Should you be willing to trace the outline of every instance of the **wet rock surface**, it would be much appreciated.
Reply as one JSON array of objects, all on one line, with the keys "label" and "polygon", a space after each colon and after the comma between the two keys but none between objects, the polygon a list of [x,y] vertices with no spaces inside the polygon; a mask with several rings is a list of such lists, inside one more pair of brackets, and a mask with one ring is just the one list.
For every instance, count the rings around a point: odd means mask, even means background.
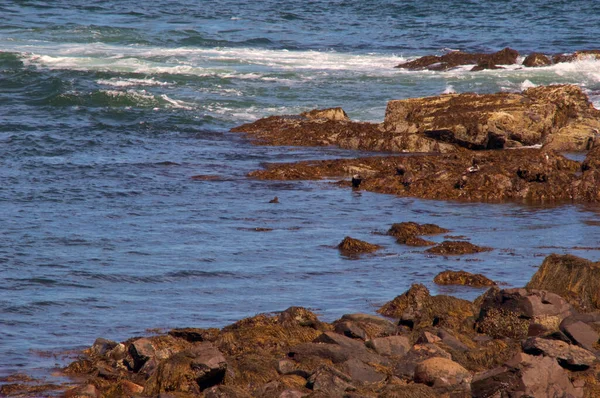
[{"label": "wet rock surface", "polygon": [[438,274],[434,279],[434,283],[441,285],[463,285],[476,287],[493,286],[497,284],[488,278],[481,274],[473,274],[468,272],[462,271],[444,271]]},{"label": "wet rock surface", "polygon": [[519,53],[514,49],[506,48],[494,53],[469,53],[458,51],[453,51],[441,56],[425,56],[412,61],[397,65],[396,68],[412,70],[425,70],[441,71],[451,69],[463,65],[481,64],[490,65],[511,65],[516,63]]},{"label": "wet rock surface", "polygon": [[461,241],[445,241],[440,244],[426,250],[427,254],[428,253],[440,255],[454,255],[471,254],[484,252],[493,250],[488,247],[483,247],[477,246],[469,242]]},{"label": "wet rock surface", "polygon": [[350,256],[355,256],[359,254],[366,253],[371,253],[381,249],[381,246],[373,244],[363,241],[349,237],[345,237],[341,243],[337,246],[339,250],[343,255]]},{"label": "wet rock surface", "polygon": [[473,302],[448,296],[431,296],[424,285],[414,285],[378,310],[388,318],[370,314],[348,314],[331,323],[321,322],[313,312],[301,307],[293,307],[276,314],[261,314],[241,320],[222,329],[179,328],[162,335],[136,338],[120,343],[100,338],[74,362],[64,370],[65,374],[76,377],[72,384],[60,386],[37,384],[32,380],[17,377],[3,382],[1,393],[9,397],[38,395],[54,391],[65,391],[63,396],[76,397],[288,397],[314,396],[383,397],[490,396],[590,397],[600,391],[597,329],[600,319],[599,313],[580,313],[558,295],[544,290],[530,289],[500,289],[493,287]]},{"label": "wet rock surface", "polygon": [[436,235],[448,232],[448,230],[433,224],[420,224],[413,222],[394,223],[387,232],[387,234],[395,237],[398,243],[410,246],[427,246],[434,245],[435,243],[419,237],[425,235]]}]

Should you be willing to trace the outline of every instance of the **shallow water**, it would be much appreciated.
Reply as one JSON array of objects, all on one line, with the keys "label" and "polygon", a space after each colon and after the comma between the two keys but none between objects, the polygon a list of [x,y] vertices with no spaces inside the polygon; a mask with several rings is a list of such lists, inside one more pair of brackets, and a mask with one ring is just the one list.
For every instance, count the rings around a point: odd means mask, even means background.
[{"label": "shallow water", "polygon": [[[538,84],[573,83],[583,87],[597,106],[600,102],[600,62],[586,61],[531,70],[517,69],[468,73],[468,67],[447,72],[406,72],[392,66],[420,55],[458,48],[469,51],[494,51],[509,45],[525,54],[531,51],[561,52],[593,47],[600,32],[597,9],[592,2],[519,2],[520,14],[514,14],[514,2],[463,1],[447,10],[441,1],[401,6],[391,1],[255,2],[210,1],[195,5],[164,1],[146,5],[124,1],[93,6],[74,0],[52,5],[37,1],[10,1],[0,4],[0,12],[8,17],[0,25],[0,226],[0,377],[17,371],[43,375],[64,361],[62,352],[90,345],[97,336],[120,340],[157,328],[223,326],[243,317],[298,305],[314,309],[326,321],[349,312],[371,312],[415,283],[424,283],[434,292],[475,298],[482,289],[437,287],[431,281],[438,272],[448,269],[481,273],[508,286],[523,286],[549,253],[569,253],[600,260],[599,207],[578,205],[548,207],[519,204],[472,204],[405,199],[339,188],[330,182],[279,182],[250,180],[245,175],[266,162],[357,156],[356,152],[325,148],[257,147],[227,129],[265,115],[295,113],[318,107],[343,106],[353,119],[382,121],[387,100],[437,94],[445,91],[476,92],[516,91]],[[426,255],[422,250],[399,245],[383,234],[394,221],[430,222],[451,229],[450,235],[462,235],[475,244],[494,247],[493,252],[449,258]],[[385,246],[381,252],[358,259],[343,258],[334,247],[347,235]],[[190,178],[196,175],[216,176],[201,181]],[[277,195],[280,204],[267,203]]]}]

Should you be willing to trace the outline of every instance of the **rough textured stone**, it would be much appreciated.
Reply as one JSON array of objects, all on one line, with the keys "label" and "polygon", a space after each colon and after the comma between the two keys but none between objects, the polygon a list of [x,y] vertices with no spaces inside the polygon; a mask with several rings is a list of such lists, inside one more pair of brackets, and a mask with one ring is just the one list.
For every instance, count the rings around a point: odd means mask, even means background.
[{"label": "rough textured stone", "polygon": [[560,325],[560,330],[568,336],[572,341],[588,350],[593,351],[598,350],[596,346],[600,339],[600,334],[588,324],[576,319],[572,319],[566,318]]},{"label": "rough textured stone", "polygon": [[504,289],[490,288],[483,297],[477,321],[481,332],[498,337],[503,336],[517,338],[525,337],[531,324],[538,324],[549,330],[557,330],[561,321],[572,313],[572,308],[566,301],[556,294],[542,290],[530,289]]},{"label": "rough textured stone", "polygon": [[600,309],[600,262],[594,263],[585,259],[571,255],[561,255],[553,254],[545,258],[541,266],[533,276],[527,286],[528,288],[548,290],[561,296],[571,303],[580,310],[587,311],[592,311]]},{"label": "rough textured stone", "polygon": [[442,255],[458,255],[479,253],[484,252],[491,251],[492,249],[488,247],[483,247],[477,246],[469,242],[461,241],[445,241],[440,244],[426,250],[427,253]]},{"label": "rough textured stone", "polygon": [[532,337],[523,342],[522,346],[525,353],[533,355],[538,355],[542,354],[549,357],[556,358],[562,367],[572,370],[582,370],[588,368],[597,360],[596,356],[587,350],[558,340],[550,340],[537,337]]},{"label": "rough textured stone", "polygon": [[558,365],[555,359],[548,357],[540,357],[519,353],[503,366],[477,375],[473,379],[471,386],[472,396],[476,398],[501,397],[523,397],[527,396],[536,397],[566,397],[579,398],[584,396],[581,388],[575,388],[571,382],[566,371]]},{"label": "rough textured stone", "polygon": [[339,107],[334,108],[330,108],[321,110],[317,109],[302,113],[301,115],[309,119],[325,119],[335,121],[348,121],[349,119],[345,111]]},{"label": "rough textured stone", "polygon": [[545,55],[541,53],[531,53],[524,59],[523,64],[524,66],[529,67],[537,67],[548,66],[552,64],[552,62],[550,58]]},{"label": "rough textured stone", "polygon": [[508,48],[506,48],[497,52],[489,54],[483,53],[467,53],[459,51],[450,52],[442,56],[425,56],[412,61],[397,65],[396,67],[411,70],[420,70],[425,69],[437,71],[446,70],[463,65],[478,64],[485,65],[504,65],[515,64],[518,56],[518,51]]},{"label": "rough textured stone", "polygon": [[418,364],[415,369],[414,380],[418,383],[423,383],[436,388],[443,387],[455,387],[460,385],[464,385],[464,389],[469,389],[472,376],[470,372],[456,362],[445,358],[437,357],[427,359]]},{"label": "rough textured stone", "polygon": [[441,285],[463,285],[477,287],[493,286],[497,284],[488,278],[481,274],[473,274],[465,271],[459,270],[461,271],[444,271],[438,274],[434,279],[434,283]]},{"label": "rough textured stone", "polygon": [[414,378],[415,369],[418,364],[429,358],[444,358],[450,360],[452,355],[443,349],[432,344],[415,344],[401,360],[396,362],[393,370],[393,374],[401,379],[410,380]]},{"label": "rough textured stone", "polygon": [[380,249],[381,246],[373,244],[367,242],[352,238],[348,236],[343,239],[343,240],[337,247],[343,255],[350,256],[359,254],[364,253],[371,253]]},{"label": "rough textured stone", "polygon": [[227,368],[227,362],[223,356],[211,343],[206,342],[196,345],[191,349],[180,352],[165,360],[160,363],[156,371],[150,378],[145,387],[145,392],[152,394],[157,394],[163,392],[177,391],[196,394],[204,389],[222,382]]},{"label": "rough textured stone", "polygon": [[155,356],[155,349],[152,343],[149,339],[145,338],[141,338],[131,343],[129,347],[129,351],[134,361],[134,371],[139,371],[146,362],[147,361]]},{"label": "rough textured stone", "polygon": [[[395,237],[398,243],[413,246],[424,246],[433,245],[436,243],[425,240],[419,237],[425,235],[435,235],[447,232],[449,231],[434,224],[420,224],[413,222],[402,222],[393,224],[387,233],[387,234]],[[406,172],[403,166],[401,166],[396,169],[398,169],[397,174],[404,175]]]},{"label": "rough textured stone", "polygon": [[409,339],[405,336],[390,336],[384,337],[376,338],[367,342],[367,346],[375,350],[378,354],[386,356],[403,356],[410,350],[411,346]]},{"label": "rough textured stone", "polygon": [[331,394],[343,394],[344,392],[357,390],[351,383],[353,379],[348,375],[332,367],[326,366],[322,366],[313,373],[308,380],[307,386],[315,391],[319,391]]},{"label": "rough textured stone", "polygon": [[380,382],[386,379],[386,375],[377,371],[373,367],[368,365],[363,362],[353,358],[350,359],[341,365],[344,372],[350,376],[352,380],[362,383],[373,383]]}]

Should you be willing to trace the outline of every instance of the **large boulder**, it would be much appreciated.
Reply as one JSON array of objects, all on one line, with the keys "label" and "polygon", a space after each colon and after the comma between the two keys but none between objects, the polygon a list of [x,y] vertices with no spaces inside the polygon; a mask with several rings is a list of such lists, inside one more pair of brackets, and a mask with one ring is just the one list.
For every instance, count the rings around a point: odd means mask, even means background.
[{"label": "large boulder", "polygon": [[536,337],[532,337],[523,342],[522,347],[525,353],[533,355],[542,355],[557,359],[559,365],[567,369],[574,370],[581,370],[589,368],[597,359],[596,356],[586,349],[558,340],[553,340]]},{"label": "large boulder", "polygon": [[576,307],[581,311],[594,311],[600,309],[600,262],[595,263],[585,259],[571,255],[561,255],[553,254],[545,258],[541,266],[528,283],[527,288],[547,290],[560,295]]},{"label": "large boulder", "polygon": [[155,395],[166,392],[178,392],[198,394],[203,390],[217,384],[221,383],[224,379],[227,368],[227,364],[226,360],[219,350],[210,343],[204,342],[197,345],[191,349],[180,352],[161,362],[156,371],[149,379],[144,389],[144,393],[150,395]]},{"label": "large boulder", "polygon": [[467,332],[470,328],[467,324],[466,320],[474,315],[473,303],[469,301],[446,295],[431,296],[428,289],[423,284],[413,284],[409,290],[384,305],[377,311],[383,315],[388,317],[399,318],[399,323],[415,330],[433,326],[445,327],[449,329]]},{"label": "large boulder", "polygon": [[553,293],[541,290],[517,288],[505,289],[491,288],[482,297],[479,315],[477,321],[479,331],[497,337],[525,338],[532,330],[547,331],[558,330],[560,323],[573,312],[572,306],[559,296]]},{"label": "large boulder", "polygon": [[552,62],[550,58],[545,55],[541,53],[531,53],[524,59],[523,64],[524,66],[529,67],[539,67],[548,66],[552,64]]},{"label": "large boulder", "polygon": [[472,378],[471,373],[459,364],[449,359],[439,357],[435,357],[424,360],[416,366],[414,376],[414,382],[421,383],[440,389],[444,389],[469,391]]},{"label": "large boulder", "polygon": [[583,390],[573,386],[566,371],[560,367],[555,359],[549,357],[533,356],[520,353],[502,366],[479,374],[474,377],[471,386],[471,390],[473,398],[504,397],[531,397],[576,398],[583,397]]},{"label": "large boulder", "polygon": [[[600,111],[596,110],[579,87],[570,85],[532,87],[522,93],[472,94],[455,94],[432,97],[388,101],[384,124],[385,130],[398,134],[418,134],[471,149],[494,149],[551,142],[551,137],[557,134],[567,139],[557,139],[552,149],[557,149],[559,142],[562,150],[584,150],[587,146],[587,138],[593,138],[600,127]],[[569,142],[568,137],[574,130],[578,139],[570,142],[571,148],[564,147]],[[583,136],[586,142],[581,142]]]},{"label": "large boulder", "polygon": [[439,273],[434,279],[434,283],[441,285],[463,285],[475,287],[495,286],[497,284],[488,278],[481,274],[473,274],[462,270],[458,271],[452,271],[448,270]]}]

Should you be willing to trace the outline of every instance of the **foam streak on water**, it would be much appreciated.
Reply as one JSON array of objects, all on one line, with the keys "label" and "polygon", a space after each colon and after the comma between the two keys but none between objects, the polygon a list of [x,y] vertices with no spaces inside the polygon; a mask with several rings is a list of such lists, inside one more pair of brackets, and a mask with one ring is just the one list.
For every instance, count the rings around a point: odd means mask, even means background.
[{"label": "foam streak on water", "polygon": [[[572,253],[596,260],[600,258],[598,207],[588,206],[532,207],[521,204],[465,204],[403,199],[336,188],[328,182],[266,182],[250,180],[245,175],[266,162],[318,159],[359,155],[331,148],[288,148],[252,146],[244,137],[227,131],[235,125],[273,114],[294,114],[318,107],[342,106],[354,120],[382,121],[387,100],[448,93],[514,91],[550,83],[572,83],[583,87],[597,107],[600,103],[600,62],[589,60],[534,69],[520,67],[471,73],[468,66],[445,72],[398,70],[393,66],[425,54],[441,54],[448,48],[470,51],[496,51],[508,45],[522,52],[567,52],[594,47],[600,34],[599,11],[594,2],[534,1],[529,2],[455,1],[401,2],[385,0],[311,2],[207,0],[196,4],[162,0],[145,4],[126,0],[94,3],[77,0],[54,2],[6,0],[0,4],[0,287],[0,377],[15,372],[47,374],[52,367],[63,364],[62,357],[46,355],[90,345],[97,336],[122,340],[154,328],[222,326],[246,316],[296,305],[312,307],[327,321],[348,312],[370,312],[417,282],[426,284],[435,293],[451,293],[473,299],[481,290],[438,288],[431,283],[434,275],[445,269],[475,271],[510,286],[522,286],[549,252]],[[409,221],[438,223],[476,244],[494,247],[493,252],[458,258],[429,257],[420,250],[401,246],[383,234],[392,222]],[[355,261],[341,257],[334,247],[347,235],[385,246],[382,253]],[[268,203],[276,195],[280,204]]]}]

